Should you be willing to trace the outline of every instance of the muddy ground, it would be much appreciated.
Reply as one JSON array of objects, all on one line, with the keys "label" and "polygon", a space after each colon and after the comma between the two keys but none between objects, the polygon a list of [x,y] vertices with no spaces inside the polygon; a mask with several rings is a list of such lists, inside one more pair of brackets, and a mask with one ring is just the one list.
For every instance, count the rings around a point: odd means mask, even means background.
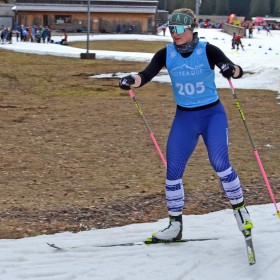
[{"label": "muddy ground", "polygon": [[[167,216],[164,194],[165,170],[142,121],[128,93],[119,89],[117,85],[117,79],[95,79],[89,78],[92,74],[101,73],[100,62],[82,62],[81,68],[71,69],[74,59],[55,58],[53,62],[41,57],[45,66],[44,75],[36,76],[36,71],[41,71],[42,60],[39,64],[34,56],[30,66],[21,66],[23,73],[13,70],[1,71],[0,110],[0,155],[1,159],[0,172],[1,176],[0,185],[0,238],[17,238],[66,231],[75,232],[92,228],[104,228],[142,222],[151,222]],[[279,114],[279,106],[276,93],[271,91],[239,89],[238,96],[251,132],[277,200],[280,201],[279,156],[280,143]],[[228,113],[230,126],[230,153],[231,161],[242,181],[247,204],[271,203],[271,201],[255,158],[245,129],[229,89],[221,89],[219,93]],[[222,191],[218,180],[209,163],[204,145],[201,140],[189,163],[184,178],[186,200],[184,214],[200,214],[231,207]],[[170,85],[151,83],[143,88],[134,90],[138,101],[163,152],[175,109]],[[67,71],[57,70],[57,63],[67,65]],[[28,70],[33,71],[34,82],[30,83],[30,76]],[[132,65],[121,64],[131,70]],[[112,70],[117,72],[116,66],[111,66]]]}]

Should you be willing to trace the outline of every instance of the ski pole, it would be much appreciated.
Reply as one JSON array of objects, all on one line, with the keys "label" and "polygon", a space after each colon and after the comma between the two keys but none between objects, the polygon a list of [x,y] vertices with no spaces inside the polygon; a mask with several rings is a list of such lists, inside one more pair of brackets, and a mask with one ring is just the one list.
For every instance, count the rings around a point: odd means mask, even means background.
[{"label": "ski pole", "polygon": [[264,181],[266,185],[272,201],[275,207],[277,214],[277,215],[280,219],[280,213],[277,206],[273,192],[270,185],[265,171],[259,155],[256,147],[254,143],[248,126],[245,119],[245,116],[239,102],[233,85],[231,79],[228,79],[229,84],[231,88],[234,98],[235,102],[241,116],[243,123],[245,127],[251,143],[253,150],[255,156],[262,174]]},{"label": "ski pole", "polygon": [[167,164],[165,159],[157,142],[152,131],[151,130],[147,121],[141,109],[140,108],[135,96],[131,88],[129,91],[129,93],[130,95],[133,100],[134,104],[143,120],[146,127],[149,133],[150,137],[152,140],[161,159],[165,167],[166,168],[167,168]]}]

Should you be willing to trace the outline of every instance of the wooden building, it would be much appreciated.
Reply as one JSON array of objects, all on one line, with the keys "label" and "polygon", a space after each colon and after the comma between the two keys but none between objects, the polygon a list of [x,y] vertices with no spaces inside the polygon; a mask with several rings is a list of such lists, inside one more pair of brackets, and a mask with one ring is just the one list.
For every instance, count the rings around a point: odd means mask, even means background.
[{"label": "wooden building", "polygon": [[82,32],[87,31],[89,14],[90,16],[90,28],[91,32],[115,33],[156,33],[156,20],[158,1],[148,1],[108,0],[21,0],[17,0],[16,5],[12,8],[15,13],[16,21],[18,25],[24,25],[29,26],[33,25],[40,26],[48,26],[53,30],[61,30],[69,32]]},{"label": "wooden building", "polygon": [[12,7],[15,5],[9,4],[0,3],[0,31],[3,26],[5,27],[12,26],[13,26],[13,22],[14,14],[12,10]]}]

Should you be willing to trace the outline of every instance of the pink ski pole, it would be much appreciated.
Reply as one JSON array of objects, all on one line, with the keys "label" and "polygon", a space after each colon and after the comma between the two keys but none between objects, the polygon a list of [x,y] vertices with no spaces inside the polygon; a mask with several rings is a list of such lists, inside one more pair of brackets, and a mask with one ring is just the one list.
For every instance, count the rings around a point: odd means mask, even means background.
[{"label": "pink ski pole", "polygon": [[277,206],[273,192],[270,185],[265,171],[259,155],[255,145],[251,136],[249,128],[245,120],[245,117],[242,109],[238,100],[237,95],[235,91],[234,87],[231,80],[229,78],[228,80],[229,84],[231,88],[235,101],[236,104],[242,119],[243,123],[245,127],[250,140],[251,144],[253,148],[253,151],[257,161],[263,177],[264,181],[266,185],[272,201],[275,207],[277,215],[280,219],[280,213]]},{"label": "pink ski pole", "polygon": [[131,88],[129,91],[129,93],[134,102],[135,106],[137,109],[139,113],[142,118],[152,140],[161,159],[166,169],[167,167],[167,163],[156,140],[155,138],[143,113],[139,106],[139,105],[133,92]]}]

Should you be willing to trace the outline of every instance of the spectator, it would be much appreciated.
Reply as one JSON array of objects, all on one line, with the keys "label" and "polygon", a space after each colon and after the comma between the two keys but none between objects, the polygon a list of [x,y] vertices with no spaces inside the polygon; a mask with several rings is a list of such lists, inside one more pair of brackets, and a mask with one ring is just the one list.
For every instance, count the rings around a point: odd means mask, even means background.
[{"label": "spectator", "polygon": [[41,43],[41,34],[40,30],[37,30],[35,35],[35,39],[37,43]]},{"label": "spectator", "polygon": [[51,39],[51,31],[50,27],[48,27],[49,33],[47,38],[47,42],[50,43]]},{"label": "spectator", "polygon": [[165,24],[162,28],[163,34],[164,37],[166,32],[166,27]]},{"label": "spectator", "polygon": [[23,41],[24,41],[24,39],[26,35],[26,31],[23,24],[22,26],[21,24],[20,31],[20,40]]},{"label": "spectator", "polygon": [[28,26],[26,29],[27,32],[26,39],[27,42],[33,42],[32,31],[32,27]]},{"label": "spectator", "polygon": [[8,29],[6,28],[4,28],[1,33],[1,38],[2,44],[6,43],[8,33]]},{"label": "spectator", "polygon": [[34,42],[35,40],[36,30],[36,26],[34,25],[32,26],[31,27],[31,42]]},{"label": "spectator", "polygon": [[13,28],[9,27],[7,29],[7,38],[6,39],[7,43],[12,44],[12,38],[13,34],[12,29]]},{"label": "spectator", "polygon": [[61,41],[60,44],[65,45],[67,45],[67,41],[68,37],[67,33],[65,31],[64,36]]},{"label": "spectator", "polygon": [[43,28],[41,38],[42,36],[42,40],[44,44],[46,42],[46,38],[48,43],[48,38],[50,34],[50,29],[49,31],[48,26],[45,26],[45,28]]},{"label": "spectator", "polygon": [[18,43],[20,36],[20,32],[17,28],[15,31],[16,35],[16,40]]}]

